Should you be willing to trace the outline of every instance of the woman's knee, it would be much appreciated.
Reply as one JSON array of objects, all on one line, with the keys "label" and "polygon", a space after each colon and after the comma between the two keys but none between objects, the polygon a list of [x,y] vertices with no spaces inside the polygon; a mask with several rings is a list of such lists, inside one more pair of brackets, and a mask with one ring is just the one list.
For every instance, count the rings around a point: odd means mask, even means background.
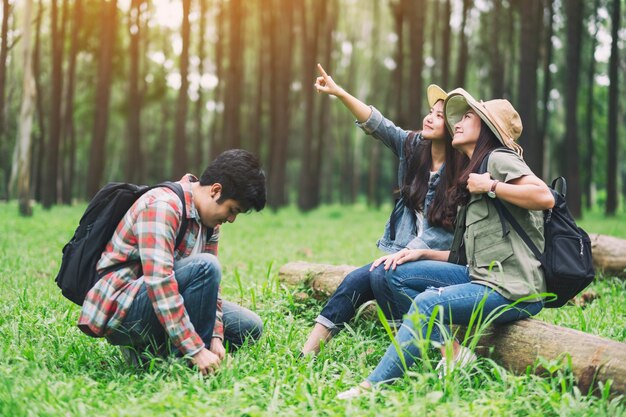
[{"label": "woman's knee", "polygon": [[370,277],[369,266],[365,266],[357,269],[353,271],[346,275],[346,276],[340,285],[340,287],[353,289],[365,287],[369,286]]},{"label": "woman's knee", "polygon": [[441,303],[440,294],[440,290],[437,288],[429,288],[423,292],[417,295],[414,300],[411,309],[417,311],[428,318],[430,318],[435,310],[439,307]]},{"label": "woman's knee", "polygon": [[400,266],[394,270],[392,268],[385,272],[385,280],[389,286],[397,290],[398,291],[402,291],[406,286],[406,282],[407,278],[406,275],[401,268]]},{"label": "woman's knee", "polygon": [[384,290],[390,288],[389,283],[387,279],[387,274],[383,267],[381,266],[377,268],[370,272],[369,279],[370,285],[373,290],[375,294],[380,290]]}]

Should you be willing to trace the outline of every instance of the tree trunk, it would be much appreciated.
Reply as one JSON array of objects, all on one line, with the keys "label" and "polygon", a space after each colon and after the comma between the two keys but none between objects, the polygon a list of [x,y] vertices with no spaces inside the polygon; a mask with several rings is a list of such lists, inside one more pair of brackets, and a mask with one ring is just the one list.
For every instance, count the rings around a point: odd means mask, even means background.
[{"label": "tree trunk", "polygon": [[379,189],[380,185],[381,159],[381,151],[383,147],[382,143],[378,141],[372,141],[371,144],[369,159],[368,184],[368,191],[367,195],[368,206],[377,208],[381,206],[382,202],[380,196]]},{"label": "tree trunk", "polygon": [[129,10],[128,23],[130,42],[130,66],[129,70],[127,128],[128,136],[126,143],[126,159],[125,174],[126,180],[135,183],[139,182],[143,176],[143,170],[141,118],[142,99],[140,89],[140,57],[143,53],[140,51],[142,11],[141,11],[143,0],[132,0],[131,5]]},{"label": "tree trunk", "polygon": [[[322,201],[326,204],[331,204],[333,199],[333,177],[335,157],[336,141],[332,136],[326,136],[321,132],[332,132],[330,128],[331,124],[330,113],[330,106],[325,104],[320,100],[318,103],[318,121],[315,136],[316,147],[313,160],[313,189],[315,193],[312,198],[313,203],[316,208]],[[336,30],[337,16],[339,13],[337,0],[324,2],[326,5],[322,14],[323,18],[323,22],[320,42],[323,46],[322,51],[322,58],[323,62],[331,62],[333,47],[333,34]],[[322,196],[323,187],[325,192]]]},{"label": "tree trunk", "polygon": [[502,4],[501,0],[493,0],[493,9],[491,13],[492,20],[492,24],[491,28],[492,32],[492,44],[489,50],[489,55],[491,64],[490,69],[491,91],[492,97],[504,97],[504,86],[505,82],[504,77],[504,61],[502,52],[500,39],[504,28],[501,23],[506,19],[502,19]]},{"label": "tree trunk", "polygon": [[102,16],[100,38],[100,45],[96,91],[96,98],[94,120],[87,181],[87,197],[91,199],[100,188],[104,172],[104,163],[106,159],[105,151],[109,116],[109,107],[112,79],[112,63],[115,43],[117,0],[103,0],[101,4]]},{"label": "tree trunk", "polygon": [[545,14],[547,21],[545,27],[544,47],[543,80],[542,108],[540,125],[538,135],[544,145],[543,166],[544,177],[550,178],[548,170],[548,163],[550,154],[547,139],[547,133],[549,117],[549,109],[550,93],[552,86],[552,75],[550,67],[552,63],[553,50],[552,39],[554,31],[553,25],[554,19],[554,11],[553,0],[544,0],[545,6],[549,9]]},{"label": "tree trunk", "polygon": [[[570,354],[572,367],[578,385],[584,393],[596,388],[598,383],[612,380],[611,389],[614,394],[626,394],[626,344],[532,319],[525,319],[510,324],[490,327],[480,338],[478,345],[478,352],[483,355],[491,355],[496,362],[518,374],[525,374],[529,368],[533,369],[539,357],[552,361],[562,359],[564,353]],[[352,272],[357,267],[346,265],[338,266],[300,262],[292,262],[281,267],[279,271],[279,281],[289,286],[305,286],[311,287],[317,297],[324,299],[331,295],[348,273]],[[463,334],[465,330],[462,326],[459,334]],[[537,373],[544,373],[540,367]]]},{"label": "tree trunk", "polygon": [[[529,368],[539,375],[549,375],[549,371],[542,368],[535,368],[538,359],[543,358],[549,361],[559,361],[564,364],[570,364],[578,387],[584,395],[591,391],[600,394],[599,382],[605,384],[612,379],[611,390],[612,394],[626,394],[626,344],[567,328],[532,319],[525,319],[506,325],[493,326],[490,331],[480,337],[478,354],[490,356],[499,364],[515,373],[523,375]],[[570,356],[565,358],[564,353]]]},{"label": "tree trunk", "polygon": [[[314,168],[316,164],[312,157],[315,147],[313,131],[315,120],[315,114],[314,89],[310,85],[311,80],[315,78],[317,72],[315,65],[318,58],[318,47],[320,40],[320,27],[323,23],[324,14],[326,7],[326,1],[308,3],[304,0],[297,1],[301,23],[302,55],[302,85],[303,117],[301,155],[301,164],[299,176],[298,198],[297,203],[300,210],[307,211],[312,209],[318,204],[315,200],[316,191],[314,187]],[[315,98],[325,106],[330,104],[328,98],[319,96]],[[313,9],[311,12],[308,7],[309,3]],[[329,72],[333,68],[328,68]]]},{"label": "tree trunk", "polygon": [[[67,164],[66,157],[68,154],[69,147],[66,122],[68,117],[65,113],[62,108],[59,112],[60,121],[59,138],[59,149],[57,191],[58,194],[57,198],[61,203],[71,205],[71,187],[68,183],[70,175]],[[64,85],[63,60],[65,56],[65,41],[68,23],[69,19],[68,15],[69,11],[69,0],[63,0],[62,6],[61,23],[59,31],[59,36],[62,40],[61,53],[62,57],[61,68],[61,88],[62,94],[61,101],[61,105],[67,107],[66,92],[64,92]]]},{"label": "tree trunk", "polygon": [[593,201],[593,177],[594,155],[593,125],[594,113],[594,91],[596,66],[595,53],[600,25],[598,17],[599,0],[595,0],[593,12],[593,23],[595,27],[595,32],[591,37],[591,47],[590,45],[591,55],[589,61],[589,67],[587,75],[588,90],[587,95],[586,120],[586,131],[587,147],[584,158],[585,175],[584,184],[585,204],[587,209],[591,209]]},{"label": "tree trunk", "polygon": [[351,157],[352,171],[351,175],[352,177],[352,184],[350,192],[351,199],[347,204],[355,204],[359,196],[361,189],[361,178],[362,172],[361,168],[364,163],[363,158],[364,152],[363,147],[359,146],[355,140],[353,135],[351,135],[352,139],[351,143],[352,145],[352,159]]},{"label": "tree trunk", "polygon": [[[214,101],[216,108],[214,111],[214,116],[211,121],[209,137],[210,142],[209,147],[211,151],[209,154],[209,159],[212,159],[211,154],[216,155],[223,151],[225,147],[225,141],[222,136],[223,114],[217,110],[219,104],[224,101],[223,86],[225,77],[224,72],[224,48],[226,35],[225,28],[226,15],[224,1],[215,6],[219,9],[216,15],[217,38],[215,42],[215,71],[218,82],[214,92]],[[272,1],[270,0],[261,0],[264,1]]]},{"label": "tree trunk", "polygon": [[422,110],[423,94],[423,81],[422,74],[424,58],[424,31],[428,2],[424,0],[415,0],[409,3],[409,9],[410,19],[408,19],[409,49],[410,47],[409,58],[410,64],[409,79],[408,112],[407,129],[420,130],[423,114]]},{"label": "tree trunk", "polygon": [[358,268],[350,265],[337,265],[319,264],[304,262],[289,262],[281,267],[279,271],[279,281],[289,286],[299,286],[304,285],[312,289],[316,297],[324,299],[333,294],[346,275]]},{"label": "tree trunk", "polygon": [[507,23],[504,28],[506,32],[505,36],[507,48],[503,57],[505,61],[504,65],[505,83],[504,87],[505,89],[503,97],[507,98],[510,102],[515,102],[514,87],[516,83],[515,70],[517,66],[513,64],[517,62],[519,58],[517,55],[515,37],[517,26],[517,18],[516,9],[521,0],[509,0],[509,6],[506,12],[507,14],[506,19]]},{"label": "tree trunk", "polygon": [[8,140],[5,135],[5,107],[6,75],[8,52],[8,39],[9,19],[11,12],[11,5],[8,0],[3,0],[3,13],[0,44],[0,169],[1,173],[0,178],[2,182],[0,186],[0,199],[9,200],[8,186],[10,174],[10,170],[8,158],[9,150],[8,152],[9,145]]},{"label": "tree trunk", "polygon": [[51,82],[52,86],[51,93],[50,106],[48,110],[50,115],[49,129],[49,140],[46,152],[46,174],[44,178],[44,182],[43,199],[42,203],[44,208],[48,208],[57,203],[59,174],[58,168],[61,128],[63,84],[63,73],[62,69],[63,59],[64,41],[58,15],[58,0],[52,0],[51,5],[51,46],[52,50],[51,55],[52,61]]},{"label": "tree trunk", "polygon": [[191,0],[182,0],[183,11],[181,36],[182,44],[182,49],[180,57],[180,76],[181,82],[177,101],[174,139],[174,155],[172,176],[176,179],[180,178],[186,173],[188,169],[186,123],[187,119],[189,79],[188,78],[190,31],[190,24],[189,17]]},{"label": "tree trunk", "polygon": [[568,183],[568,192],[567,196],[568,206],[573,216],[578,217],[582,216],[581,207],[581,198],[579,166],[578,133],[579,128],[577,115],[580,65],[580,53],[582,36],[583,6],[582,0],[565,0],[567,38],[566,51],[567,55],[566,64],[567,68],[565,94],[566,100],[566,134],[565,138],[566,176]]},{"label": "tree trunk", "polygon": [[30,41],[31,35],[31,26],[32,0],[25,0],[23,3],[23,19],[22,40],[21,38],[23,60],[22,64],[24,69],[22,101],[21,105],[19,131],[17,144],[19,144],[18,171],[18,185],[19,213],[24,216],[32,216],[32,208],[30,204],[30,186],[31,138],[32,118],[36,92],[34,82]]},{"label": "tree trunk", "polygon": [[72,24],[71,41],[67,79],[66,102],[63,127],[63,140],[66,144],[65,155],[65,160],[66,166],[65,171],[63,200],[64,204],[71,204],[74,183],[76,159],[76,139],[74,121],[74,105],[75,85],[77,56],[79,51],[79,38],[82,28],[82,0],[75,0],[73,13]]},{"label": "tree trunk", "polygon": [[228,22],[229,27],[228,62],[228,68],[225,79],[226,82],[224,94],[224,114],[223,137],[227,149],[237,148],[241,147],[241,111],[243,94],[244,66],[243,58],[244,50],[244,43],[242,27],[246,27],[245,22],[245,16],[242,11],[243,4],[241,0],[230,0],[228,4],[229,17]]},{"label": "tree trunk", "polygon": [[539,63],[539,53],[540,33],[543,20],[543,9],[540,1],[533,0],[521,7],[520,65],[519,78],[518,110],[524,127],[520,141],[525,150],[524,158],[532,171],[539,177],[543,177],[543,150],[544,146],[542,138],[538,135],[537,128],[537,70]]},{"label": "tree trunk", "polygon": [[593,260],[594,266],[606,276],[617,276],[622,278],[626,278],[626,240],[604,235],[594,234],[590,234],[592,249]]},{"label": "tree trunk", "polygon": [[465,32],[469,13],[472,6],[472,0],[463,0],[463,8],[461,25],[459,31],[459,39],[458,56],[456,74],[456,86],[465,86],[466,80],[468,57],[468,41]]},{"label": "tree trunk", "polygon": [[33,53],[33,68],[36,93],[36,108],[38,124],[38,133],[33,145],[32,158],[33,156],[33,166],[32,175],[34,190],[34,196],[36,201],[42,201],[42,194],[44,166],[45,135],[46,131],[45,126],[45,118],[43,100],[43,95],[40,77],[41,77],[41,24],[43,17],[43,0],[39,0],[38,11],[36,26],[35,43]]},{"label": "tree trunk", "polygon": [[[164,126],[158,131],[158,135],[156,141],[155,152],[167,155],[172,153],[171,147],[172,148],[170,131]],[[164,162],[158,158],[150,158],[150,169],[149,169],[151,178],[155,178],[159,181],[168,179],[169,175],[163,170]],[[167,100],[162,100],[160,105],[159,114],[162,120],[169,120],[173,115],[173,110]]]},{"label": "tree trunk", "polygon": [[388,90],[392,103],[392,116],[396,123],[401,126],[405,125],[405,111],[403,98],[405,97],[404,89],[404,25],[406,13],[407,0],[397,0],[389,2],[391,9],[394,25],[394,30],[397,36],[397,42],[394,54],[394,60],[396,65],[392,72],[391,88]]},{"label": "tree trunk", "polygon": [[450,23],[452,11],[451,0],[446,0],[445,7],[443,7],[443,14],[441,27],[443,31],[442,42],[442,48],[441,52],[442,56],[441,64],[442,78],[442,88],[447,91],[451,88],[450,83],[450,68],[451,64],[450,60],[450,56],[452,52],[451,45],[451,27]]},{"label": "tree trunk", "polygon": [[431,39],[430,55],[433,60],[433,64],[430,69],[430,80],[435,83],[441,83],[440,71],[442,50],[441,47],[441,37],[442,33],[439,28],[442,24],[440,17],[442,6],[442,0],[428,0],[432,6],[432,8],[429,7],[430,15],[427,19],[428,25],[426,31]]},{"label": "tree trunk", "polygon": [[275,89],[270,98],[270,139],[269,166],[268,205],[274,209],[284,206],[288,203],[286,184],[286,174],[288,139],[290,124],[290,98],[292,63],[293,39],[294,37],[292,31],[294,15],[292,0],[275,0],[272,9],[272,24],[270,30],[270,54],[271,66],[270,83]]},{"label": "tree trunk", "polygon": [[612,34],[611,55],[609,63],[609,77],[610,81],[608,107],[608,135],[607,158],[607,196],[605,212],[608,215],[615,215],[618,201],[617,202],[618,193],[617,186],[618,164],[617,160],[618,154],[618,116],[619,110],[618,97],[620,96],[619,81],[619,36],[621,12],[620,8],[621,0],[614,0],[611,20],[612,24]]},{"label": "tree trunk", "polygon": [[[360,149],[354,141],[355,133],[355,126],[347,126],[345,130],[342,122],[342,128],[337,136],[341,136],[342,148],[341,176],[339,183],[341,194],[340,202],[343,204],[354,204],[358,196],[360,179],[360,170],[358,164],[360,164]],[[358,72],[357,61],[357,57],[355,53],[350,54],[350,61],[348,69],[348,74],[354,74]],[[355,91],[356,85],[354,77],[349,77],[344,84],[347,91]],[[372,48],[376,48],[378,44],[377,35],[374,35],[371,42]],[[355,50],[356,39],[349,40]],[[371,66],[372,75],[377,72],[375,67]],[[370,92],[375,88],[375,84],[371,84]],[[375,25],[372,30],[377,34]],[[366,143],[375,142],[368,139]],[[371,80],[376,80],[374,75]],[[321,105],[328,105],[328,103],[324,103]]]},{"label": "tree trunk", "polygon": [[354,163],[355,155],[354,148],[352,141],[352,136],[345,131],[341,139],[340,148],[340,157],[341,161],[340,169],[339,192],[340,190],[339,200],[340,204],[354,204],[356,200],[354,192],[353,194],[355,181],[354,175],[355,171]]},{"label": "tree trunk", "polygon": [[[377,140],[366,140],[364,146],[364,151],[367,156],[368,163],[367,182],[367,205],[371,207],[379,207],[381,203],[379,196],[381,161],[381,148],[383,145]],[[382,69],[376,54],[372,54],[371,63],[372,71],[370,83],[371,87],[368,99],[368,102],[372,102],[381,95],[376,94],[379,86],[385,82],[381,80],[382,76]],[[374,50],[380,47],[381,30],[380,26],[381,4],[380,0],[373,0],[373,7],[372,14],[374,17],[372,43]],[[354,171],[357,181],[360,176],[358,171]],[[355,170],[358,170],[358,168],[355,160]]]},{"label": "tree trunk", "polygon": [[[194,119],[195,131],[195,154],[193,164],[196,172],[202,172],[205,163],[208,163],[205,148],[206,137],[204,132],[203,119],[203,115],[206,111],[202,83],[199,84],[195,107]],[[205,72],[204,62],[206,58],[206,54],[205,50],[206,46],[205,37],[206,30],[207,0],[199,0],[199,10],[198,47],[197,51],[198,63],[198,71],[201,77]]]},{"label": "tree trunk", "polygon": [[265,131],[262,119],[265,112],[265,104],[267,95],[267,85],[266,81],[269,72],[268,68],[269,64],[266,51],[269,51],[269,40],[267,34],[267,29],[270,25],[270,19],[269,0],[260,0],[260,7],[258,11],[258,26],[257,42],[258,47],[257,54],[257,64],[254,106],[254,110],[251,114],[250,132],[251,138],[251,151],[263,161],[262,157],[262,140]]}]

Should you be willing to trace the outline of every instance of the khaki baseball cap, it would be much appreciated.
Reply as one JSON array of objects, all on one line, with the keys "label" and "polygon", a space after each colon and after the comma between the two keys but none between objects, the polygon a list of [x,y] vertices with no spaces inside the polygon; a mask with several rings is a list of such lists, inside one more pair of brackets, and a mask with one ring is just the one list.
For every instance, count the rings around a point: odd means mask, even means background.
[{"label": "khaki baseball cap", "polygon": [[436,102],[440,100],[445,101],[448,95],[442,88],[434,84],[430,84],[427,89],[427,98],[429,106],[434,106]]}]

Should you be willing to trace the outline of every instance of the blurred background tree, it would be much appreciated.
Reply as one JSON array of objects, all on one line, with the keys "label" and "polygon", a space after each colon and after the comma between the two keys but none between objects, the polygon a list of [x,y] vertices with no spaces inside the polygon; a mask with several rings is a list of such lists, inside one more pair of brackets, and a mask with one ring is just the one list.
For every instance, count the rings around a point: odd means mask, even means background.
[{"label": "blurred background tree", "polygon": [[[315,64],[319,61],[340,85],[406,129],[419,129],[426,109],[425,87],[433,82],[448,90],[461,86],[480,99],[503,97],[512,101],[522,116],[525,129],[520,140],[530,167],[546,181],[563,174],[568,179],[570,207],[578,217],[584,208],[597,207],[612,215],[625,204],[626,174],[624,127],[626,119],[623,80],[626,64],[623,54],[626,31],[622,28],[623,0],[312,0],[33,0],[30,31],[34,105],[30,145],[29,194],[46,207],[90,198],[104,183],[112,180],[146,183],[179,178],[184,172],[198,173],[219,151],[240,146],[260,155],[269,177],[268,202],[272,208],[293,204],[306,211],[325,203],[351,204],[360,201],[376,207],[393,199],[396,161],[391,153],[356,129],[348,112],[335,99],[314,94]],[[20,118],[25,71],[20,44],[24,38],[25,3],[17,0],[2,0],[0,52],[0,199],[16,198]]]}]

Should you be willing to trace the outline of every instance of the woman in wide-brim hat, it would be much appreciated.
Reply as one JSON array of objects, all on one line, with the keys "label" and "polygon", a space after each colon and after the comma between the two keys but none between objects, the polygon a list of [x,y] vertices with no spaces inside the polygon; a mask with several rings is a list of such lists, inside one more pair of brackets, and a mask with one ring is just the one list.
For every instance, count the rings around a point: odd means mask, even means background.
[{"label": "woman in wide-brim hat", "polygon": [[[318,92],[336,96],[352,113],[356,118],[357,125],[367,133],[385,144],[399,159],[397,176],[400,195],[388,221],[383,235],[376,245],[389,255],[405,248],[416,248],[446,250],[451,246],[456,206],[446,197],[458,175],[458,171],[466,159],[451,148],[451,138],[445,126],[443,110],[443,102],[447,96],[446,92],[436,85],[430,85],[427,89],[427,96],[430,112],[424,117],[421,131],[408,131],[396,126],[393,122],[385,118],[377,109],[362,102],[337,85],[318,63],[320,75],[316,80],[315,87]],[[363,303],[375,298],[388,319],[399,321],[410,306],[410,299],[397,304],[392,300],[390,290],[385,277],[385,269],[368,264],[350,273],[338,288],[319,315],[302,349],[302,354],[318,353],[322,342],[327,342],[345,326]]]},{"label": "woman in wide-brim hat", "polygon": [[[467,365],[477,358],[472,351],[451,338],[449,324],[467,324],[488,320],[492,323],[506,323],[535,315],[543,308],[542,295],[546,291],[545,280],[539,262],[519,235],[513,231],[506,232],[491,199],[498,198],[517,220],[538,248],[543,249],[543,210],[553,207],[554,199],[546,184],[533,174],[521,157],[522,149],[516,142],[522,132],[522,125],[518,114],[507,100],[477,101],[462,88],[449,92],[444,107],[446,123],[453,135],[452,146],[470,158],[467,168],[460,173],[458,185],[451,197],[460,207],[456,219],[455,246],[464,243],[464,264],[449,262],[450,251],[403,251],[394,257],[389,269],[411,274],[426,282],[436,277],[438,281],[447,280],[449,284],[424,290],[413,300],[413,304],[396,337],[397,345],[391,344],[376,368],[360,386],[339,394],[342,399],[361,394],[364,389],[399,378],[421,355],[418,339],[428,340],[440,347],[444,357],[437,366],[441,375],[455,368]],[[479,174],[479,168],[487,156],[487,172]],[[435,324],[428,324],[432,316]]]}]

